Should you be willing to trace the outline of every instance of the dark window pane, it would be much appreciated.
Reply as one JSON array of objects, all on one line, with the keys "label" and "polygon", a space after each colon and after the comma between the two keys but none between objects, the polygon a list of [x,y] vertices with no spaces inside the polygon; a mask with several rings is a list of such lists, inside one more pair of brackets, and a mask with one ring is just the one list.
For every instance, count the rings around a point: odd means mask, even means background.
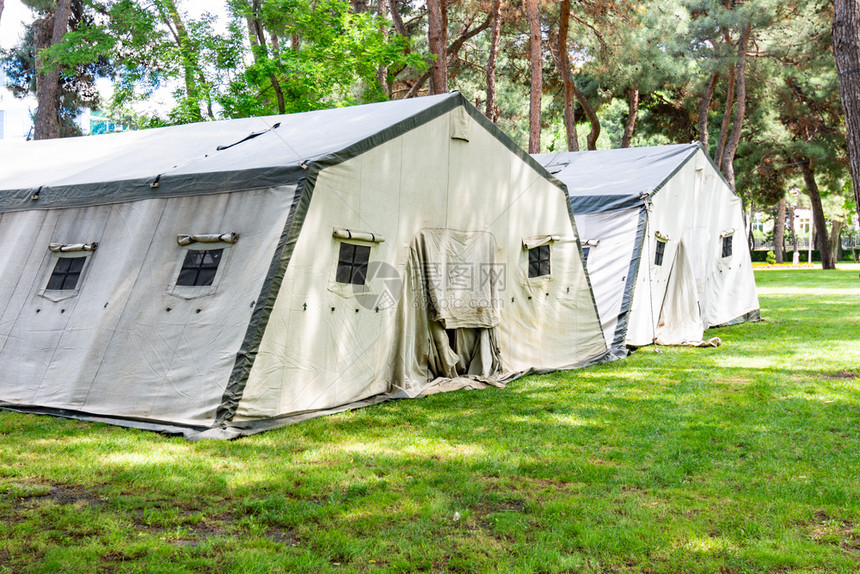
[{"label": "dark window pane", "polygon": [[353,262],[356,264],[366,265],[369,261],[370,248],[366,246],[356,246]]},{"label": "dark window pane", "polygon": [[663,259],[665,248],[666,242],[658,240],[656,245],[655,258],[654,263],[658,266],[662,266]]},{"label": "dark window pane", "polygon": [[52,272],[46,287],[47,290],[74,290],[77,286],[83,268],[86,261],[86,257],[59,257]]},{"label": "dark window pane", "polygon": [[52,274],[47,285],[46,289],[51,290],[58,290],[63,289],[63,285],[65,277],[62,273],[58,274],[56,268]]},{"label": "dark window pane", "polygon": [[336,273],[336,281],[341,283],[363,285],[366,278],[370,252],[370,247],[366,246],[341,243],[339,250],[339,258]]},{"label": "dark window pane", "polygon": [[202,268],[199,272],[196,280],[195,285],[204,286],[210,286],[213,282],[216,275],[217,269]]},{"label": "dark window pane", "polygon": [[214,250],[190,250],[186,252],[186,256],[176,282],[176,285],[183,286],[210,286],[213,284],[223,252],[223,248]]},{"label": "dark window pane", "polygon": [[86,258],[84,257],[78,257],[74,258],[68,258],[69,264],[69,272],[76,273],[80,273],[83,269]]},{"label": "dark window pane", "polygon": [[590,251],[590,247],[584,247],[583,250],[584,260],[587,262],[589,255]]},{"label": "dark window pane", "polygon": [[180,272],[179,276],[177,280],[177,285],[194,285],[197,275],[197,269],[185,269],[183,268]]},{"label": "dark window pane", "polygon": [[366,278],[368,265],[369,264],[365,263],[354,267],[352,282],[353,284],[364,285]]},{"label": "dark window pane", "polygon": [[732,254],[732,236],[723,237],[722,246],[722,257],[730,257]]},{"label": "dark window pane", "polygon": [[342,262],[339,262],[336,272],[336,280],[337,282],[346,284],[350,283],[351,273],[352,268],[348,265],[343,265]]},{"label": "dark window pane", "polygon": [[67,273],[69,270],[71,264],[72,258],[64,257],[60,257],[56,263],[55,269],[55,273]]},{"label": "dark window pane", "polygon": [[341,243],[340,248],[339,257],[339,261],[350,265],[354,258],[355,248],[356,246],[351,244]]},{"label": "dark window pane", "polygon": [[212,268],[217,269],[220,261],[222,250],[213,250],[211,251],[204,251],[203,264],[204,267]]},{"label": "dark window pane", "polygon": [[65,276],[62,287],[59,289],[66,290],[73,290],[76,286],[80,277],[80,273],[69,273]]},{"label": "dark window pane", "polygon": [[550,275],[550,245],[544,245],[529,250],[529,277],[535,277]]}]

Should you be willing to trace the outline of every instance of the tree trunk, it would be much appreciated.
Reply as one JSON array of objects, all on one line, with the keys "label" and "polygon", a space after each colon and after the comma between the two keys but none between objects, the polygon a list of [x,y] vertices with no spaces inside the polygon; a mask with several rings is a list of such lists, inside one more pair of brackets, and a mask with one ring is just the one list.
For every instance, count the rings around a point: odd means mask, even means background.
[{"label": "tree trunk", "polygon": [[[446,56],[449,60],[455,58],[466,41],[470,39],[489,27],[491,23],[491,17],[489,14],[482,24],[475,28],[470,30],[472,20],[467,20],[460,33],[460,36],[447,47]],[[418,94],[425,82],[432,77],[433,70],[431,66],[431,69],[424,73],[409,89],[404,96],[404,99],[414,97]]]},{"label": "tree trunk", "polygon": [[[388,5],[388,0],[378,0],[377,7],[377,14],[381,23],[380,26],[380,31],[387,45],[389,38],[389,33],[388,26],[384,23],[389,12]],[[377,82],[381,90],[387,98],[391,97],[392,88],[388,80],[388,66],[380,66],[377,71]]]},{"label": "tree trunk", "polygon": [[578,136],[576,127],[575,108],[575,95],[573,81],[570,72],[570,61],[567,40],[569,31],[570,9],[570,0],[562,0],[560,8],[561,18],[558,37],[555,41],[551,32],[549,37],[550,49],[556,68],[562,80],[563,92],[563,119],[565,127],[567,147],[569,151],[579,151]]},{"label": "tree trunk", "polygon": [[628,95],[629,107],[629,111],[621,143],[621,148],[628,148],[630,145],[634,131],[637,117],[639,102],[639,91],[636,85],[630,88]]},{"label": "tree trunk", "polygon": [[498,55],[500,42],[501,22],[501,0],[494,0],[491,10],[492,20],[492,28],[486,78],[487,82],[486,86],[487,96],[485,113],[486,117],[495,123],[499,116],[495,102],[496,66]]},{"label": "tree trunk", "polygon": [[718,78],[718,73],[714,72],[707,83],[703,94],[699,112],[698,129],[699,140],[703,145],[706,151],[709,149],[708,134],[708,114]]},{"label": "tree trunk", "polygon": [[819,189],[815,180],[812,166],[810,160],[804,159],[799,162],[811,204],[814,226],[814,233],[816,245],[821,255],[823,269],[835,269],[835,265],[824,214]]},{"label": "tree trunk", "polygon": [[526,0],[526,5],[530,34],[529,44],[530,48],[531,81],[530,92],[529,123],[529,153],[540,153],[541,127],[542,66],[542,36],[538,0]]},{"label": "tree trunk", "polygon": [[727,92],[723,117],[721,121],[721,128],[717,143],[715,157],[715,163],[719,166],[721,166],[730,125],[734,103],[735,81],[735,73],[728,72]]},{"label": "tree trunk", "polygon": [[777,264],[778,263],[784,263],[784,242],[785,228],[786,206],[786,200],[784,196],[779,202],[776,215],[774,222],[773,243],[773,249]]},{"label": "tree trunk", "polygon": [[41,57],[43,50],[61,42],[68,28],[71,0],[59,0],[56,11],[50,16],[35,22],[35,45],[37,56],[36,86],[37,108],[34,121],[34,139],[48,139],[60,137],[60,103],[61,87],[59,82],[60,76],[60,68],[47,69]]},{"label": "tree trunk", "polygon": [[582,92],[576,85],[575,82],[572,82],[572,87],[577,100],[578,101],[590,123],[591,129],[587,137],[587,150],[596,150],[596,143],[601,130],[598,116],[595,111]]},{"label": "tree trunk", "polygon": [[833,49],[837,67],[845,124],[849,161],[858,216],[860,216],[860,2],[856,0],[834,0],[834,14],[832,30],[833,42]]},{"label": "tree trunk", "polygon": [[721,168],[729,184],[734,188],[735,184],[735,178],[733,162],[739,143],[744,120],[746,92],[745,81],[745,72],[746,50],[750,32],[750,24],[745,24],[738,43],[738,57],[736,71],[736,86],[737,98],[735,116],[731,133],[727,141],[722,160]]},{"label": "tree trunk", "polygon": [[430,53],[436,57],[431,69],[430,84],[430,94],[436,94],[448,93],[447,65],[447,57],[443,27],[442,4],[445,0],[427,0],[428,12],[428,40]]},{"label": "tree trunk", "polygon": [[843,226],[843,221],[839,220],[833,220],[831,223],[831,230],[830,235],[831,251],[833,255],[835,263],[842,259],[841,233]]},{"label": "tree trunk", "polygon": [[368,11],[368,4],[367,0],[351,0],[352,9],[354,13],[363,13]]},{"label": "tree trunk", "polygon": [[389,0],[389,8],[395,31],[400,35],[409,39],[410,35],[403,21],[399,8],[397,4],[399,0]]}]

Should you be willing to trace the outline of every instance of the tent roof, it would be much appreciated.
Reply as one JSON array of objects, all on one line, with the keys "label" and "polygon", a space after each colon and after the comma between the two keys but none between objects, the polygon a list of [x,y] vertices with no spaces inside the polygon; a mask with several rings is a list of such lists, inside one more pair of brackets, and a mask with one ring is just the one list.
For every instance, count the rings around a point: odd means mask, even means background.
[{"label": "tent roof", "polygon": [[564,152],[534,155],[535,159],[567,186],[575,212],[612,211],[637,204],[643,195],[649,195],[659,190],[668,179],[691,157],[701,148],[698,143],[575,152]]},{"label": "tent roof", "polygon": [[[296,182],[307,175],[307,163],[322,158],[328,159],[355,144],[377,135],[383,141],[410,128],[401,124],[411,119],[422,123],[466,102],[461,94],[453,92],[441,95],[293,114],[208,122],[103,135],[47,140],[0,145],[0,209],[46,207],[50,202],[43,197],[38,206],[28,202],[36,191],[53,189],[67,192],[63,205],[69,205],[68,193],[83,193],[92,200],[95,195],[116,200],[153,196],[152,184],[157,178],[162,191],[181,192],[204,188],[211,191]],[[396,133],[383,134],[393,127]]]}]

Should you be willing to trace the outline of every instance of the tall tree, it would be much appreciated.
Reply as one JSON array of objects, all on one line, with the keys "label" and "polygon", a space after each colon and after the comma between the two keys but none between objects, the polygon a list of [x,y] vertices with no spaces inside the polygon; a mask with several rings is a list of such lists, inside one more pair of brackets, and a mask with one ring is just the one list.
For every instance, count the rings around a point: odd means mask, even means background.
[{"label": "tall tree", "polygon": [[840,90],[844,116],[849,162],[858,217],[860,214],[860,0],[834,0],[834,10],[832,27],[833,49],[838,73]]},{"label": "tall tree", "polygon": [[776,216],[774,219],[773,244],[776,262],[780,264],[784,262],[784,256],[785,250],[784,241],[785,229],[786,207],[786,199],[784,195],[779,200]]},{"label": "tall tree", "polygon": [[501,0],[493,0],[491,11],[492,23],[490,45],[486,77],[486,90],[487,96],[486,101],[485,114],[489,119],[495,123],[498,119],[498,110],[495,99],[496,95],[496,66],[499,50],[501,31]]},{"label": "tall tree", "polygon": [[539,0],[525,0],[530,32],[529,36],[531,76],[529,114],[529,153],[540,153],[541,121],[542,71],[542,34],[540,18]]},{"label": "tall tree", "polygon": [[446,38],[447,34],[444,15],[446,0],[427,0],[428,14],[428,41],[430,52],[435,58],[431,68],[430,89],[430,94],[439,94],[448,92],[448,67],[447,44]]},{"label": "tall tree", "polygon": [[835,262],[827,227],[819,188],[816,180],[812,161],[807,158],[797,158],[796,161],[800,168],[811,204],[814,227],[814,239],[821,256],[823,269],[835,269]]},{"label": "tall tree", "polygon": [[628,117],[625,125],[620,148],[629,148],[631,142],[635,127],[639,104],[639,96],[640,96],[638,87],[635,85],[629,89],[628,100]]},{"label": "tall tree", "polygon": [[746,56],[747,44],[750,33],[751,26],[748,22],[743,28],[738,43],[738,52],[735,83],[736,91],[736,107],[731,134],[727,141],[720,166],[729,184],[734,188],[735,182],[734,160],[740,141],[746,109]]},{"label": "tall tree", "polygon": [[563,92],[563,117],[568,151],[579,151],[578,136],[576,128],[575,103],[575,87],[570,67],[570,56],[568,44],[568,39],[570,19],[570,0],[562,0],[560,10],[560,25],[559,29],[557,54],[555,58],[562,82]]},{"label": "tall tree", "polygon": [[720,74],[713,72],[710,76],[707,82],[703,93],[699,110],[698,131],[699,140],[707,151],[709,145],[708,132],[708,114],[716,85]]},{"label": "tall tree", "polygon": [[43,18],[34,22],[35,34],[36,64],[36,88],[37,108],[34,121],[34,139],[48,139],[60,137],[60,98],[61,94],[60,77],[60,68],[57,64],[46,62],[43,56],[46,50],[61,43],[67,31],[71,8],[71,0],[58,0],[55,9]]}]

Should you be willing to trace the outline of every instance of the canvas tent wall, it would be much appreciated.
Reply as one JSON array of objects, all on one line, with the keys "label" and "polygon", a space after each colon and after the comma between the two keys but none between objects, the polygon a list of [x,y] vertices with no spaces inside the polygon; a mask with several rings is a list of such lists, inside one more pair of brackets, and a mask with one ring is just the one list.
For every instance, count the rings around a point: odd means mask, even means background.
[{"label": "canvas tent wall", "polygon": [[567,185],[608,345],[615,356],[624,356],[628,348],[652,344],[695,344],[701,341],[707,328],[760,318],[759,307],[746,238],[746,228],[741,202],[699,143],[691,144],[535,155],[536,159]]},{"label": "canvas tent wall", "polygon": [[564,187],[456,93],[439,96],[283,116],[215,122],[85,138],[32,142],[0,150],[0,271],[0,400],[5,408],[54,414],[198,436],[227,438],[393,397],[413,397],[436,390],[503,383],[527,372],[570,368],[601,360],[607,352]]}]

